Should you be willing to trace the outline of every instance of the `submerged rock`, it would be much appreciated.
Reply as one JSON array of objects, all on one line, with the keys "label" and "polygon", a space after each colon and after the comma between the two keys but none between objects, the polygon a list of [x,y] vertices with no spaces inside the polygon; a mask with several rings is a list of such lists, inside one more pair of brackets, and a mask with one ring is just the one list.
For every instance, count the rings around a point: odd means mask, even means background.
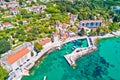
[{"label": "submerged rock", "polygon": [[106,64],[107,63],[105,59],[102,57],[100,57],[100,61],[102,64]]},{"label": "submerged rock", "polygon": [[101,75],[102,69],[102,67],[101,66],[97,66],[94,70],[92,76],[95,77],[99,77],[97,76],[102,77]]}]

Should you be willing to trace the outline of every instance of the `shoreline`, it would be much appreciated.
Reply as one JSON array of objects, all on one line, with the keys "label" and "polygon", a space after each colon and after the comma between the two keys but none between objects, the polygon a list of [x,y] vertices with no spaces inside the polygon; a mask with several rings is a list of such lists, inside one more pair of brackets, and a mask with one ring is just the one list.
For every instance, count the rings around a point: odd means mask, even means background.
[{"label": "shoreline", "polygon": [[[29,74],[31,74],[33,70],[33,68],[39,65],[40,63],[41,65],[42,60],[44,60],[49,54],[50,53],[54,51],[55,50],[57,49],[54,48],[49,50],[36,61],[34,66],[29,70]],[[25,76],[24,74],[23,76]],[[28,76],[29,76],[29,75],[28,74]]]},{"label": "shoreline", "polygon": [[[41,61],[48,55],[53,51],[57,49],[54,49],[59,46],[60,46],[60,47],[69,42],[80,39],[84,39],[88,37],[89,36],[77,36],[69,38],[68,38],[64,41],[62,41],[60,40],[50,44],[44,47],[41,51],[42,52],[39,52],[37,56],[36,56],[31,59],[31,63],[32,61],[34,64],[29,70],[29,74],[27,75],[21,75],[21,78],[18,80],[22,80],[23,76],[29,76],[32,71],[31,71],[33,67],[38,66],[36,65],[40,64]],[[115,32],[117,33],[113,33],[116,35],[110,34],[110,33],[103,36],[91,36],[91,39],[92,37],[94,44],[95,42],[95,41],[97,38],[100,39],[110,38],[118,36],[120,36],[120,31]],[[59,45],[58,46],[58,44],[59,44]]]},{"label": "shoreline", "polygon": [[[97,41],[101,39],[113,38],[117,36],[120,36],[120,31],[114,32],[115,35],[109,33],[104,35],[104,36],[93,36],[91,38],[93,38],[94,43],[96,45],[99,43],[97,42],[97,44],[96,44],[96,39],[97,39]],[[42,55],[38,60],[38,61],[36,61],[34,66],[33,67],[38,65],[46,56],[49,55],[52,51],[56,50],[55,47],[52,48]],[[64,42],[59,41],[60,42],[60,46],[63,46],[65,44],[74,40],[83,39],[87,38],[87,36],[83,36],[80,38],[78,36],[77,37],[74,37],[64,41]],[[38,62],[39,61],[39,62]]]},{"label": "shoreline", "polygon": [[39,65],[41,61],[48,55],[50,55],[48,54],[52,52],[57,49],[54,48],[49,50],[36,61],[34,66],[33,67],[38,65],[38,63]]},{"label": "shoreline", "polygon": [[[47,50],[46,51],[46,52],[39,57],[35,62],[34,60],[35,64],[29,71],[34,67],[38,65],[38,63],[39,65],[41,61],[48,55],[55,50],[58,50],[56,49],[57,45],[56,45],[51,48]],[[87,36],[83,36],[83,37],[76,36],[76,37],[69,38],[63,42],[62,41],[56,42],[61,44],[59,45],[60,47],[66,44],[67,43],[71,42],[72,41],[80,39],[84,39],[88,37]],[[42,51],[38,53],[40,53],[43,51],[41,50]],[[22,75],[25,76],[27,75]],[[29,76],[29,75],[28,74],[28,76]]]},{"label": "shoreline", "polygon": [[120,31],[117,31],[112,34],[109,33],[104,35],[105,36],[92,36],[94,43],[96,42],[96,39],[100,40],[101,39],[105,39],[110,38],[119,37],[120,35]]}]

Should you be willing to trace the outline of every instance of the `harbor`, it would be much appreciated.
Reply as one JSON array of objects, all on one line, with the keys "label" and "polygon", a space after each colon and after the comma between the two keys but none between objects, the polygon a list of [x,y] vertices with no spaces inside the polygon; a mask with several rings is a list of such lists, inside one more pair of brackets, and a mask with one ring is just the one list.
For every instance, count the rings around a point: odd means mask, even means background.
[{"label": "harbor", "polygon": [[[95,76],[97,75],[98,78],[96,79],[100,80],[104,80],[102,79],[109,80],[110,80],[109,75],[112,76],[113,79],[119,80],[119,72],[114,70],[119,70],[119,64],[120,63],[115,63],[117,58],[117,62],[119,62],[120,61],[118,56],[120,51],[118,50],[117,54],[115,52],[117,51],[112,49],[116,46],[115,45],[118,45],[117,47],[119,48],[120,45],[116,42],[118,42],[120,38],[111,38],[109,39],[104,39],[100,40],[100,41],[97,46],[97,50],[93,53],[91,53],[82,57],[78,58],[76,62],[77,66],[75,67],[71,67],[68,63],[64,57],[64,55],[69,54],[73,52],[72,47],[77,45],[72,45],[76,42],[74,41],[73,41],[62,46],[60,50],[55,50],[48,55],[47,57],[43,59],[41,63],[36,66],[30,76],[24,76],[22,80],[32,80],[36,79],[43,80],[44,76],[46,76],[46,80],[68,80],[70,79],[75,80],[86,79],[90,79],[92,78],[94,80],[97,78],[93,76]],[[80,40],[83,44],[81,44],[80,48],[85,47],[89,47],[87,46],[83,46],[84,43],[83,42],[85,41],[81,40]],[[113,60],[115,64],[113,65],[118,66],[118,67],[116,67],[112,66],[113,62]],[[97,72],[95,71],[99,69],[100,71]],[[113,54],[110,50],[110,49],[114,52]],[[107,72],[106,71],[110,73],[105,74],[103,74]],[[99,72],[100,72],[100,74],[95,74]],[[100,77],[101,75],[106,77]],[[115,75],[112,74],[114,71]],[[108,46],[111,45],[113,45],[114,46]],[[112,68],[112,70],[108,70]],[[112,55],[116,54],[115,56]],[[109,45],[105,45],[108,44],[110,44]],[[108,56],[107,57],[107,58],[104,57]],[[112,43],[110,42],[113,41]],[[118,77],[115,76],[117,75]],[[77,41],[79,41],[78,39]],[[72,75],[72,79],[71,77]],[[92,38],[93,40],[93,37]],[[99,46],[100,45],[102,46]],[[111,56],[113,57],[110,57]]]},{"label": "harbor", "polygon": [[76,60],[81,57],[93,52],[97,50],[97,47],[95,46],[93,41],[92,38],[88,37],[87,36],[88,47],[82,48],[77,48],[71,53],[64,56],[67,62],[72,66],[76,66]]}]

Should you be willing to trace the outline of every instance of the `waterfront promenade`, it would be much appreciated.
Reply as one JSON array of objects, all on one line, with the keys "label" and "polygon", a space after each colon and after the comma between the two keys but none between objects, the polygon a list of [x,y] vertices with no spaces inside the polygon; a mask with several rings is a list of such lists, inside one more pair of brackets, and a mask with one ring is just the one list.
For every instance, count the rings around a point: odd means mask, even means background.
[{"label": "waterfront promenade", "polygon": [[38,55],[33,58],[34,63],[36,61],[43,56],[50,50],[59,46],[61,46],[66,43],[70,42],[74,40],[80,39],[84,39],[88,36],[81,37],[77,36],[76,37],[68,38],[64,41],[58,40],[60,41],[56,41],[50,44],[44,46],[42,50],[38,53]]}]

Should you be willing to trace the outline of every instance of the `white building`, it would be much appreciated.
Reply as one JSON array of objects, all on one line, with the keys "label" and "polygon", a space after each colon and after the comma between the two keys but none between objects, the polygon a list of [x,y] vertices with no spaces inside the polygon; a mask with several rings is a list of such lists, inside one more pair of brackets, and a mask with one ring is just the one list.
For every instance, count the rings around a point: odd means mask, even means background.
[{"label": "white building", "polygon": [[46,15],[45,19],[50,19],[51,18],[51,14],[46,14],[45,17]]},{"label": "white building", "polygon": [[6,58],[4,59],[6,60],[2,61],[2,64],[4,64],[4,68],[6,68],[8,70],[9,74],[7,75],[9,75],[7,80],[21,80],[23,74],[24,75],[29,75],[29,70],[32,66],[33,68],[34,62],[35,61],[31,59],[34,59],[32,58],[33,56],[31,52],[31,51],[33,51],[28,48],[23,48],[21,49],[16,52],[12,54]]},{"label": "white building", "polygon": [[4,9],[9,8],[14,8],[19,7],[19,2],[15,1],[12,1],[8,2],[2,2],[1,6],[0,7]]},{"label": "white building", "polygon": [[11,10],[9,11],[11,15],[17,15],[19,12],[20,11],[16,8],[11,8],[13,9],[9,9]]},{"label": "white building", "polygon": [[28,21],[26,20],[22,20],[22,24],[24,25],[28,24]]},{"label": "white building", "polygon": [[47,8],[46,5],[40,5],[40,8],[43,10]]},{"label": "white building", "polygon": [[13,70],[13,71],[17,70],[22,67],[25,63],[26,62],[29,60],[30,60],[31,56],[31,51],[29,50],[30,49],[24,48],[22,49],[8,57],[5,62],[6,66],[8,70]]},{"label": "white building", "polygon": [[5,22],[2,24],[3,28],[8,28],[6,29],[13,28],[13,25],[12,24],[8,22]]},{"label": "white building", "polygon": [[19,2],[13,1],[12,1],[8,3],[8,8],[14,8],[19,7]]},{"label": "white building", "polygon": [[102,20],[82,20],[81,22],[80,20],[79,27],[83,27],[94,28],[101,26],[102,26]]},{"label": "white building", "polygon": [[57,32],[53,32],[52,35],[52,42],[58,42],[59,40],[59,36],[58,38]]},{"label": "white building", "polygon": [[32,7],[32,11],[35,13],[44,13],[44,9],[46,9],[46,5],[33,5]]},{"label": "white building", "polygon": [[73,15],[71,14],[70,24],[73,25],[74,25],[75,21],[78,19],[78,15]]}]

